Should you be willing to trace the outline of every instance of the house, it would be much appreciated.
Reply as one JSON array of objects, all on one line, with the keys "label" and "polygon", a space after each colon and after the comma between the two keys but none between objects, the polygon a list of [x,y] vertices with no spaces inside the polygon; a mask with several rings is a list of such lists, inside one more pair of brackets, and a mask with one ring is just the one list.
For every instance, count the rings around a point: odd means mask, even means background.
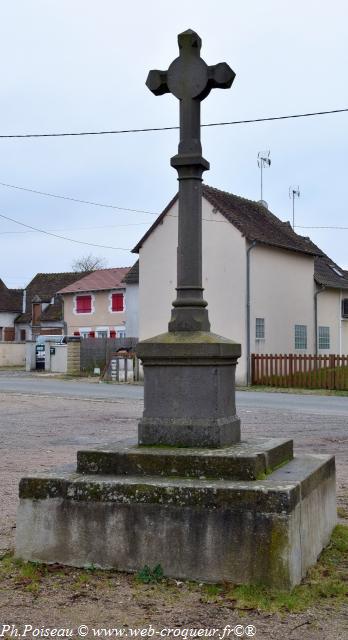
[{"label": "house", "polygon": [[[341,300],[347,300],[345,310],[348,319],[348,276],[335,273],[340,270],[325,254],[308,239],[296,234],[288,223],[283,222],[267,209],[265,203],[255,202],[208,186],[203,184],[202,218],[203,278],[204,296],[208,303],[211,331],[242,343],[242,355],[237,368],[237,382],[244,383],[250,378],[250,353],[304,353],[327,352],[348,353],[348,324],[341,316]],[[132,251],[139,254],[139,338],[144,339],[167,331],[171,305],[176,296],[176,261],[178,226],[178,196],[176,195]]]},{"label": "house", "polygon": [[73,283],[60,289],[59,293],[64,302],[64,319],[66,323],[68,334],[75,335],[99,337],[126,337],[126,308],[125,301],[126,285],[124,280],[130,269],[129,267],[102,269],[92,272]]},{"label": "house", "polygon": [[0,278],[0,341],[15,341],[15,327],[14,323],[16,318],[23,309],[23,289],[9,289]]},{"label": "house", "polygon": [[64,273],[38,273],[31,281],[23,292],[22,312],[18,314],[14,322],[16,340],[29,340],[34,339],[38,335],[62,335],[66,334],[66,327],[64,322],[62,300],[57,294],[59,289],[72,283],[82,276],[80,272],[66,272]]}]

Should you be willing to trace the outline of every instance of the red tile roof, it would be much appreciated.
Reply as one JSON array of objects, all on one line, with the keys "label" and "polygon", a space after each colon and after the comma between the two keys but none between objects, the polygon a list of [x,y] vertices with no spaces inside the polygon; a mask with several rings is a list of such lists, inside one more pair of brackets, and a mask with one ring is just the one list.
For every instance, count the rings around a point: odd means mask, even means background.
[{"label": "red tile roof", "polygon": [[125,284],[122,282],[130,269],[130,267],[122,267],[118,268],[101,269],[93,272],[81,278],[72,284],[63,288],[58,292],[61,294],[103,290],[107,290],[121,288],[125,288]]}]

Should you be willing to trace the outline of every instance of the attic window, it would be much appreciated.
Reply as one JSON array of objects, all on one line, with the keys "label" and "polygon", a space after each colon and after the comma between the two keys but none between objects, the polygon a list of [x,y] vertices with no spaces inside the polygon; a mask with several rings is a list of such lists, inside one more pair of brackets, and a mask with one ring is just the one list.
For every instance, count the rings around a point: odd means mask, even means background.
[{"label": "attic window", "polygon": [[331,264],[329,265],[330,267],[334,272],[335,273],[339,276],[342,277],[344,277],[344,275],[340,269],[334,265]]}]

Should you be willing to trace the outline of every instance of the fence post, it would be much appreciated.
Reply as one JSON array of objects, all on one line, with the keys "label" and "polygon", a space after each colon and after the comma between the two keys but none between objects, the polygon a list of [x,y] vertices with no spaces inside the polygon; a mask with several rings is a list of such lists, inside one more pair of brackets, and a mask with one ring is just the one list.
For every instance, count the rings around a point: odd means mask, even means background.
[{"label": "fence post", "polygon": [[329,366],[331,371],[329,372],[331,373],[330,378],[330,385],[331,389],[336,389],[336,380],[335,361],[335,356],[334,354],[330,354],[329,359]]},{"label": "fence post", "polygon": [[289,354],[289,386],[291,387],[293,383],[293,354]]}]

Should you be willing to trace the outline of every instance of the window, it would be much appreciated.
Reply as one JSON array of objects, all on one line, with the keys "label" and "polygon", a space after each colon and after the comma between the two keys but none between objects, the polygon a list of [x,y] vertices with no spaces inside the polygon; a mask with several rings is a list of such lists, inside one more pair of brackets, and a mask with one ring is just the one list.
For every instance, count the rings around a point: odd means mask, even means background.
[{"label": "window", "polygon": [[330,264],[330,267],[338,276],[343,277],[344,275],[340,269],[336,266],[332,264]]},{"label": "window", "polygon": [[78,295],[80,296],[76,296],[76,313],[91,313],[92,311],[92,299],[91,295]]},{"label": "window", "polygon": [[305,325],[295,325],[295,349],[307,349],[307,326]]},{"label": "window", "polygon": [[26,341],[26,329],[21,329],[20,332],[20,341]]},{"label": "window", "polygon": [[111,310],[114,312],[122,312],[124,309],[124,297],[123,293],[113,293],[112,296],[112,306]]},{"label": "window", "polygon": [[108,334],[109,333],[105,330],[100,330],[102,331],[97,331],[97,337],[100,338],[107,338]]},{"label": "window", "polygon": [[256,330],[255,334],[256,340],[263,339],[265,338],[265,319],[263,318],[256,318]]},{"label": "window", "polygon": [[319,345],[319,349],[330,349],[330,327],[321,326],[320,325],[318,329]]},{"label": "window", "polygon": [[342,298],[342,317],[347,318],[348,316],[348,298],[344,298],[343,300]]}]

